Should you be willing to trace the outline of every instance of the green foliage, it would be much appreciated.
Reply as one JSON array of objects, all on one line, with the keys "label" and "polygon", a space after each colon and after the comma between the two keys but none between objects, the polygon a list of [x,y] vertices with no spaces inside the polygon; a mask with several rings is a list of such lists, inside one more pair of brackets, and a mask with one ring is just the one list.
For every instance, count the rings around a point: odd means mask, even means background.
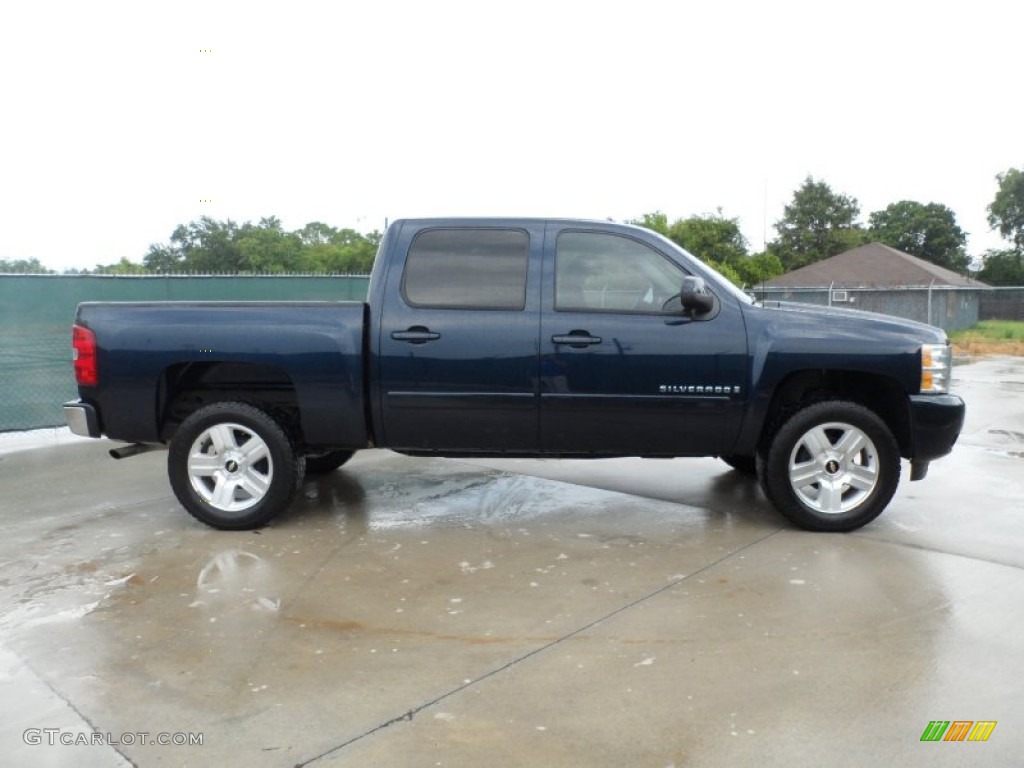
[{"label": "green foliage", "polygon": [[739,287],[743,287],[744,283],[743,279],[740,274],[734,266],[730,264],[721,262],[717,262],[713,260],[705,260],[707,264],[728,280]]},{"label": "green foliage", "polygon": [[936,203],[922,204],[918,202],[905,200],[888,205],[884,210],[871,213],[869,219],[870,224],[869,237],[892,247],[949,269],[962,273],[967,269],[969,258],[966,253],[966,233],[957,225],[955,213],[946,206]]},{"label": "green foliage", "polygon": [[1020,169],[1012,168],[996,176],[999,187],[995,198],[988,208],[988,221],[991,227],[997,229],[1004,238],[1012,242],[1015,250],[1019,254],[1024,254],[1024,172]]},{"label": "green foliage", "polygon": [[720,207],[715,214],[677,219],[670,224],[666,215],[660,211],[645,214],[629,223],[645,227],[665,236],[699,258],[735,284],[741,286],[745,284],[744,272],[748,258],[746,241],[741,232],[737,218],[725,218]]},{"label": "green foliage", "polygon": [[1024,286],[1024,258],[1020,252],[1012,250],[1004,250],[1002,251],[988,251],[983,258],[984,265],[977,275],[977,279],[994,286]]},{"label": "green foliage", "polygon": [[755,286],[783,274],[785,270],[779,258],[773,253],[767,252],[750,256],[738,262],[734,266],[741,279],[740,286]]},{"label": "green foliage", "polygon": [[10,260],[0,259],[0,273],[35,274],[54,274],[54,270],[48,269],[39,262],[36,258],[26,260],[22,259],[16,260]]},{"label": "green foliage", "polygon": [[261,219],[259,225],[254,226],[248,223],[239,228],[235,239],[238,255],[239,271],[245,271],[261,273],[275,273],[301,271],[303,266],[302,251],[304,246],[298,234],[284,232],[279,220],[275,217]]},{"label": "green foliage", "polygon": [[276,217],[263,218],[256,225],[249,222],[239,225],[230,220],[218,221],[203,217],[186,225],[179,225],[171,235],[169,244],[152,244],[144,259],[145,268],[151,272],[275,273],[290,272],[321,272],[365,274],[370,271],[382,234],[376,231],[364,235],[350,229],[337,229],[320,222],[312,222],[293,232],[286,232]]},{"label": "green foliage", "polygon": [[[97,265],[91,273],[96,274],[135,275],[148,274],[149,270],[144,265],[132,262],[123,256],[118,263],[109,265]],[[88,274],[89,270],[83,270],[81,274]],[[72,271],[68,271],[64,274],[72,274]]]},{"label": "green foliage", "polygon": [[952,333],[950,337],[956,340],[975,340],[979,339],[992,340],[1024,340],[1024,322],[1007,320],[984,320],[969,328]]},{"label": "green foliage", "polygon": [[647,228],[667,237],[669,236],[669,224],[666,214],[660,211],[654,211],[656,212],[643,214],[640,219],[631,220],[627,223]]},{"label": "green foliage", "polygon": [[770,251],[776,255],[788,271],[828,258],[865,242],[865,232],[856,222],[860,212],[859,205],[855,198],[834,192],[824,181],[816,181],[809,175],[801,187],[795,191],[792,202],[785,207],[783,217],[776,223],[777,239],[770,244]]},{"label": "green foliage", "polygon": [[320,271],[365,274],[370,271],[379,245],[383,235],[378,230],[365,234],[361,234],[351,229],[337,229],[329,228],[325,235],[326,241],[311,246],[310,265]]},{"label": "green foliage", "polygon": [[693,216],[673,222],[668,228],[667,236],[679,245],[708,263],[735,265],[747,257],[747,243],[741,232],[738,219],[726,219],[719,208],[715,215]]}]

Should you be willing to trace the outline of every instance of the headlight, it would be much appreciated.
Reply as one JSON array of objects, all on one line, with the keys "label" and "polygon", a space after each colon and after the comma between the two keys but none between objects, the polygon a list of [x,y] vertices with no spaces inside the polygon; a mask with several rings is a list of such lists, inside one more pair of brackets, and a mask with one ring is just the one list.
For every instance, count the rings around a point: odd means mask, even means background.
[{"label": "headlight", "polygon": [[952,360],[949,344],[924,344],[921,349],[921,393],[932,393],[939,394],[948,392],[951,378]]}]

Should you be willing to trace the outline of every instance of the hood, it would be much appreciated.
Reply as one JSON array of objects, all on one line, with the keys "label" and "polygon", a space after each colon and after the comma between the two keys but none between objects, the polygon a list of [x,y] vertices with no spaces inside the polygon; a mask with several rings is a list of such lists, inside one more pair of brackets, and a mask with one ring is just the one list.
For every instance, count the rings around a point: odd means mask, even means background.
[{"label": "hood", "polygon": [[794,302],[776,301],[765,301],[759,307],[770,312],[780,312],[809,321],[817,321],[837,330],[855,331],[859,327],[869,336],[872,332],[911,336],[923,343],[946,343],[947,335],[941,328],[923,323],[895,316],[855,309],[841,308]]}]

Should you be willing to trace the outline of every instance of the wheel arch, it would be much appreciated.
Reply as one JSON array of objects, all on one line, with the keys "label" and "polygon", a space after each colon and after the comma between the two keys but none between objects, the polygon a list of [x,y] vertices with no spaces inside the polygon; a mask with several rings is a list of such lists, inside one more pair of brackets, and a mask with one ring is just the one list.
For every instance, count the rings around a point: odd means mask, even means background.
[{"label": "wheel arch", "polygon": [[757,452],[764,452],[781,424],[795,411],[811,403],[829,399],[846,400],[863,406],[877,414],[891,431],[903,457],[911,456],[913,444],[909,403],[905,393],[898,380],[879,374],[853,370],[818,370],[795,371],[784,377],[776,387],[770,400],[757,444]]},{"label": "wheel arch", "polygon": [[170,443],[179,426],[190,415],[204,406],[220,402],[243,402],[248,403],[268,413],[286,430],[298,445],[304,442],[297,389],[287,371],[277,366],[257,363],[222,361],[199,362],[189,362],[172,365],[162,371],[157,388],[157,401],[158,427],[161,440]]}]

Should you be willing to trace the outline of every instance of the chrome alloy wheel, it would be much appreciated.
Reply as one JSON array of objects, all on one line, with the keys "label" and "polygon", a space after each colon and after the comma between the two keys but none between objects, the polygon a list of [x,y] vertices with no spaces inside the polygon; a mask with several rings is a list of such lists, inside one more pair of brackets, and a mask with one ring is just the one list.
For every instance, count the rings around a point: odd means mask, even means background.
[{"label": "chrome alloy wheel", "polygon": [[829,514],[841,514],[856,509],[869,497],[879,483],[880,467],[877,449],[871,439],[860,429],[850,424],[841,422],[830,422],[817,425],[802,435],[791,452],[788,467],[788,476],[792,489],[802,503],[815,510]]},{"label": "chrome alloy wheel", "polygon": [[250,428],[237,423],[219,423],[203,431],[192,444],[187,461],[187,472],[192,487],[204,502],[223,512],[238,512],[248,509],[259,502],[267,493],[271,485],[274,469],[268,444]]}]

